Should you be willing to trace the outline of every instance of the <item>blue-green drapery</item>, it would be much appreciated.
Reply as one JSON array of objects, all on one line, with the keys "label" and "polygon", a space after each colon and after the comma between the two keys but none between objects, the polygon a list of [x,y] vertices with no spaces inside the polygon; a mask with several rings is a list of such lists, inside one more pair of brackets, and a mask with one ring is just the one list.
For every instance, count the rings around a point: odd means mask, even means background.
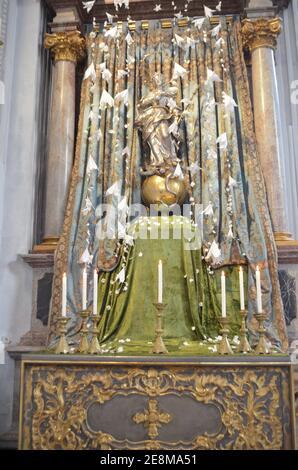
[{"label": "blue-green drapery", "polygon": [[[81,283],[82,261],[90,255],[88,267],[91,288],[92,269],[98,265],[102,271],[112,271],[121,257],[114,256],[118,249],[117,240],[107,240],[100,244],[95,234],[98,221],[97,207],[104,203],[115,203],[115,196],[105,196],[106,190],[119,181],[122,196],[127,198],[128,205],[141,202],[141,180],[140,169],[144,152],[141,139],[134,126],[137,103],[150,87],[150,77],[157,72],[169,83],[173,75],[176,62],[187,71],[178,80],[179,89],[178,104],[183,106],[184,116],[180,131],[182,136],[180,153],[185,169],[196,163],[202,170],[193,174],[188,171],[186,175],[189,185],[189,200],[213,209],[204,219],[204,247],[216,240],[220,246],[222,255],[221,266],[248,262],[248,285],[247,289],[250,329],[255,330],[253,313],[256,309],[255,270],[257,264],[262,270],[263,307],[268,316],[268,334],[271,340],[285,349],[287,342],[277,274],[277,259],[263,180],[256,149],[248,82],[242,48],[240,19],[229,22],[223,16],[217,29],[206,19],[201,29],[191,22],[183,28],[174,24],[171,28],[162,28],[159,21],[151,21],[145,31],[138,22],[135,31],[129,31],[127,24],[121,24],[116,38],[113,26],[110,34],[92,32],[88,37],[88,77],[83,81],[77,148],[63,232],[57,249],[50,324],[50,342],[56,336],[56,321],[61,309],[61,279],[64,269],[68,274],[68,312],[71,317],[68,333],[75,339],[80,325],[77,313],[81,308]],[[127,89],[127,103],[123,97],[115,100],[114,106],[99,106],[104,89],[113,97]],[[212,70],[223,81],[214,81],[210,76]],[[90,287],[88,303],[92,304],[92,291]],[[105,311],[105,299],[100,310]],[[93,160],[99,170],[93,169]]]}]

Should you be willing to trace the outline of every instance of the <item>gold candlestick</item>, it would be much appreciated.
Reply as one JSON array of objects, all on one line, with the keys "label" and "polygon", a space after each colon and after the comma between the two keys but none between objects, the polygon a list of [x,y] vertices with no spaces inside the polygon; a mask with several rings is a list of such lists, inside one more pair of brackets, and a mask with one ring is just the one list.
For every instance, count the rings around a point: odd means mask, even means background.
[{"label": "gold candlestick", "polygon": [[98,339],[98,324],[100,317],[99,315],[92,315],[91,318],[93,325],[91,333],[92,333],[92,337],[89,349],[89,353],[92,354],[97,354],[102,353],[102,352]]},{"label": "gold candlestick", "polygon": [[157,311],[156,318],[156,325],[155,332],[156,336],[152,352],[154,353],[152,354],[167,354],[168,352],[163,341],[162,335],[163,333],[162,321],[163,313],[162,313],[167,304],[159,303],[153,303]]},{"label": "gold candlestick", "polygon": [[241,319],[240,338],[240,342],[238,347],[236,352],[245,353],[251,352],[251,348],[247,337],[247,330],[248,332],[246,325],[247,314],[248,314],[247,310],[242,310],[240,311]]},{"label": "gold candlestick", "polygon": [[57,354],[68,354],[70,351],[68,343],[66,337],[66,326],[68,322],[71,319],[68,317],[62,317],[62,316],[58,318],[59,328],[59,332],[60,336],[58,344],[55,350],[56,355]]},{"label": "gold candlestick", "polygon": [[80,342],[78,350],[79,353],[86,354],[89,352],[88,333],[87,322],[90,315],[90,311],[88,310],[83,310],[79,312],[79,314],[82,319],[81,334]]},{"label": "gold candlestick", "polygon": [[222,338],[219,344],[218,351],[220,355],[233,354],[228,338],[229,328],[229,324],[230,322],[228,318],[224,317],[223,316],[220,320],[220,322],[222,327],[220,331]]},{"label": "gold candlestick", "polygon": [[266,338],[265,337],[266,329],[264,325],[265,319],[266,321],[267,315],[264,313],[258,313],[254,315],[257,320],[259,323],[258,334],[259,332],[259,340],[257,345],[255,349],[255,353],[258,354],[268,354],[270,353],[270,349],[267,344]]}]

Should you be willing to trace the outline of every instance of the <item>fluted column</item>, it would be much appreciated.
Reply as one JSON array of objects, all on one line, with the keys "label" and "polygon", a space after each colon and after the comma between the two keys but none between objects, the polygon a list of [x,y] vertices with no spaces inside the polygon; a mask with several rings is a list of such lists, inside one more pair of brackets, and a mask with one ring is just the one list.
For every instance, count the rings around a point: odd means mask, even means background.
[{"label": "fluted column", "polygon": [[246,19],[242,21],[242,34],[245,47],[249,49],[251,53],[255,128],[259,158],[263,172],[267,193],[269,208],[271,215],[276,242],[290,238],[290,234],[287,232],[283,199],[283,189],[280,162],[277,119],[278,99],[278,95],[275,68],[274,53],[277,42],[277,37],[281,30],[281,20],[277,18],[268,19],[264,18]]},{"label": "fluted column", "polygon": [[46,183],[45,228],[43,243],[37,246],[34,251],[40,251],[45,252],[54,250],[60,235],[63,222],[71,170],[73,161],[74,149],[75,115],[75,91],[76,63],[85,56],[85,40],[79,31],[69,31],[46,34],[44,46],[53,53],[54,59],[51,112],[48,135],[48,149]]}]

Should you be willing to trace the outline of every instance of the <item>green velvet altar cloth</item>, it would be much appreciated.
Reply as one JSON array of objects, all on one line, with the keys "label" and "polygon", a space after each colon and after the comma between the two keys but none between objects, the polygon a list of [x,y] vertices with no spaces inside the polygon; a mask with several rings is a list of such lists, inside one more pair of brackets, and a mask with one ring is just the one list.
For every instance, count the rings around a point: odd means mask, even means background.
[{"label": "green velvet altar cloth", "polygon": [[[220,271],[209,273],[200,249],[187,249],[189,242],[196,229],[187,218],[178,216],[140,217],[129,228],[129,234],[147,234],[147,239],[135,238],[133,247],[124,243],[118,267],[114,272],[101,274],[99,280],[99,299],[102,299],[99,306],[102,315],[99,327],[99,340],[107,352],[111,351],[137,355],[150,353],[155,336],[155,327],[156,311],[153,303],[157,301],[158,261],[163,260],[163,301],[166,305],[164,312],[164,340],[169,352],[186,354],[198,354],[207,353],[211,338],[215,338],[219,335],[220,325],[219,320],[221,313],[221,296]],[[240,323],[239,282],[238,267],[225,267],[227,291],[227,311],[231,321],[231,336],[238,335]],[[119,278],[119,274],[125,267],[125,280]],[[186,229],[188,239],[184,238],[183,233]],[[245,273],[245,290],[247,285],[247,277]],[[182,237],[176,234],[181,229]],[[164,239],[167,231],[169,235],[168,239]]]}]

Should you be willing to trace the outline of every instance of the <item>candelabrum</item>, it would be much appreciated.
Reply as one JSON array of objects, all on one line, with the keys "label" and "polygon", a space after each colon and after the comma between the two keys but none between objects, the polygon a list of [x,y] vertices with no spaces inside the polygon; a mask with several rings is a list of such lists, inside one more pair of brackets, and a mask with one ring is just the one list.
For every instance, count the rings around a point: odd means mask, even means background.
[{"label": "candelabrum", "polygon": [[237,352],[244,353],[246,353],[251,352],[251,348],[247,337],[247,328],[246,324],[247,314],[247,310],[242,310],[240,311],[241,319],[240,338],[240,342],[237,349]]},{"label": "candelabrum", "polygon": [[93,324],[91,332],[92,333],[92,337],[89,349],[89,353],[92,354],[98,354],[102,352],[98,339],[98,324],[100,317],[99,315],[92,315],[91,318]]},{"label": "candelabrum", "polygon": [[221,326],[222,327],[220,331],[222,338],[220,342],[218,347],[218,351],[220,355],[233,354],[228,338],[230,320],[226,317],[222,317],[220,320]]},{"label": "candelabrum", "polygon": [[71,318],[62,316],[58,318],[59,328],[59,340],[56,348],[55,351],[56,354],[68,354],[70,351],[68,343],[66,337],[66,325],[70,319]]},{"label": "candelabrum", "polygon": [[82,323],[80,332],[81,334],[80,338],[80,342],[78,350],[79,353],[86,354],[89,352],[88,333],[87,323],[90,315],[90,311],[88,310],[83,310],[79,312],[79,314],[82,319]]},{"label": "candelabrum", "polygon": [[163,315],[163,311],[166,306],[166,304],[160,303],[153,303],[157,311],[156,316],[156,324],[155,333],[156,335],[155,340],[152,351],[155,354],[167,354],[168,352],[165,346],[162,336],[163,332],[162,321]]},{"label": "candelabrum", "polygon": [[265,338],[266,329],[264,325],[265,319],[266,321],[267,315],[264,313],[258,313],[254,315],[257,320],[259,324],[258,332],[259,334],[259,340],[257,345],[255,349],[255,353],[258,354],[268,354],[270,353],[270,349],[267,344],[266,337]]}]

